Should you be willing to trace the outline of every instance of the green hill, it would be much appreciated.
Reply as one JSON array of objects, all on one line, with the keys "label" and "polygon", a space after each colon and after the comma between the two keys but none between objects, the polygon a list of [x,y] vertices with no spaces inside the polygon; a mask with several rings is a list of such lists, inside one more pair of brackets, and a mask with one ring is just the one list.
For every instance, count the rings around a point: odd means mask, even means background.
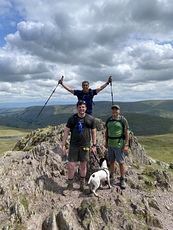
[{"label": "green hill", "polygon": [[[143,135],[155,135],[160,134],[173,133],[173,100],[148,100],[150,101],[126,102],[116,102],[116,104],[119,104],[121,109],[121,114],[125,116],[128,119],[130,127],[134,133],[138,136]],[[1,108],[0,113],[0,125],[12,127],[16,128],[33,129],[44,127],[50,125],[52,126],[61,124],[62,123],[66,123],[70,115],[76,113],[76,105],[55,105],[53,106],[46,106],[38,118],[38,115],[42,108],[42,106],[33,106],[25,108],[11,109],[6,110]],[[97,117],[105,121],[111,114],[111,108],[112,102],[108,101],[95,101],[93,108],[93,116]]]}]

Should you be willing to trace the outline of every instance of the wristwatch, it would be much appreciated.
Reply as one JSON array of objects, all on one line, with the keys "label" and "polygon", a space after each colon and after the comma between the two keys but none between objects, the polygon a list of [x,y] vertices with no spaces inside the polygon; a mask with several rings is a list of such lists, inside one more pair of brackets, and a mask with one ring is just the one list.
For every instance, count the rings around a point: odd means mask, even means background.
[{"label": "wristwatch", "polygon": [[128,146],[128,144],[125,144],[125,146]]},{"label": "wristwatch", "polygon": [[96,147],[96,144],[93,144],[92,147]]}]

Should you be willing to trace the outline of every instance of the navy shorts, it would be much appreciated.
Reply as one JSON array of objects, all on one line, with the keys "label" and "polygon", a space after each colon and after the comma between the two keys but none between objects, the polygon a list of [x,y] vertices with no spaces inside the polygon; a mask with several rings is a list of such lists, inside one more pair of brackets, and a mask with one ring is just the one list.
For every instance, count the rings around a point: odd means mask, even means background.
[{"label": "navy shorts", "polygon": [[125,155],[122,148],[117,148],[108,146],[108,160],[111,162],[117,161],[120,165],[121,164],[125,162]]}]

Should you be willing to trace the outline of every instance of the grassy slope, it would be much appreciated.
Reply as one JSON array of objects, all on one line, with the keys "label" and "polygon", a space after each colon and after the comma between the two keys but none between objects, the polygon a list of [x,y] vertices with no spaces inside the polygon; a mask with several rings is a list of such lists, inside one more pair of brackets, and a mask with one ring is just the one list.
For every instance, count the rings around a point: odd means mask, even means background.
[{"label": "grassy slope", "polygon": [[166,134],[164,135],[143,136],[139,136],[138,139],[139,143],[144,147],[147,153],[147,155],[155,159],[166,162],[167,163],[173,163],[173,134]]},{"label": "grassy slope", "polygon": [[21,129],[13,128],[2,126],[0,126],[0,155],[4,152],[7,151],[12,150],[16,143],[17,143],[19,137],[20,139],[22,136],[26,136],[31,130]]},{"label": "grassy slope", "polygon": [[[136,136],[138,136],[139,142],[144,146],[146,150],[148,155],[156,159],[171,163],[173,162],[173,153],[172,149],[173,137],[173,100],[162,100],[156,101],[149,100],[151,101],[131,102],[117,102],[121,108],[121,113],[128,119],[130,127]],[[25,135],[28,131],[24,129],[35,129],[39,127],[45,127],[49,125],[53,126],[58,124],[65,123],[70,115],[76,112],[75,105],[62,105],[60,106],[46,106],[43,111],[39,117],[37,117],[42,107],[43,106],[26,107],[28,108],[9,110],[2,110],[0,113],[0,125],[5,125],[10,128],[0,127],[0,136],[20,136]],[[101,118],[104,122],[111,113],[111,109],[112,102],[103,101],[101,102],[95,102],[95,106],[93,106],[94,113],[92,114],[96,117]],[[0,152],[8,150],[14,146],[17,140],[12,139],[10,140],[4,140],[0,140],[1,147]]]},{"label": "grassy slope", "polygon": [[[139,143],[144,147],[147,153],[147,155],[155,159],[168,163],[168,164],[173,163],[173,134],[166,134],[164,135],[158,135],[142,136],[138,136]],[[26,136],[31,130],[14,129],[12,128],[0,126],[0,133],[1,138],[4,137],[8,138],[7,139],[0,139],[0,147],[1,145],[0,152],[0,156],[3,152],[7,151],[12,150],[18,140],[17,137]],[[9,138],[10,137],[16,137],[16,139]]]},{"label": "grassy slope", "polygon": [[0,147],[1,145],[0,152],[0,156],[1,156],[3,152],[4,154],[4,152],[12,150],[17,142],[17,140],[13,139],[0,139]]},{"label": "grassy slope", "polygon": [[[119,102],[121,109],[121,113],[128,119],[130,127],[137,136],[142,135],[155,135],[159,134],[173,133],[173,100],[167,100],[163,101],[151,101],[129,102]],[[56,105],[52,106],[46,106],[38,118],[39,113],[43,106],[33,106],[25,108],[4,110],[0,111],[0,125],[3,125],[16,128],[35,129],[48,126],[49,125],[53,126],[58,125],[62,123],[66,123],[68,117],[77,111],[75,105]],[[111,112],[111,101],[104,101],[100,102],[96,101],[93,107],[93,116],[100,118],[104,121],[110,116]]]}]

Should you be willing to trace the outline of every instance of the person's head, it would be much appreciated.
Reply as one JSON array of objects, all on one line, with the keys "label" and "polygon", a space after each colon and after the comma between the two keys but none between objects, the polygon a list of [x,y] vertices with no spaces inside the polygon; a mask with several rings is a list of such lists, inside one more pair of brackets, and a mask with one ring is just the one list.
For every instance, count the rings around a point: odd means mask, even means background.
[{"label": "person's head", "polygon": [[118,105],[112,105],[111,110],[112,108],[112,115],[116,117],[120,114],[120,106]]},{"label": "person's head", "polygon": [[85,113],[87,108],[86,106],[86,102],[82,100],[79,100],[76,105],[77,107],[78,113],[81,114],[81,115]]},{"label": "person's head", "polygon": [[84,92],[88,92],[89,86],[89,82],[87,81],[83,81],[82,84],[82,88]]}]

